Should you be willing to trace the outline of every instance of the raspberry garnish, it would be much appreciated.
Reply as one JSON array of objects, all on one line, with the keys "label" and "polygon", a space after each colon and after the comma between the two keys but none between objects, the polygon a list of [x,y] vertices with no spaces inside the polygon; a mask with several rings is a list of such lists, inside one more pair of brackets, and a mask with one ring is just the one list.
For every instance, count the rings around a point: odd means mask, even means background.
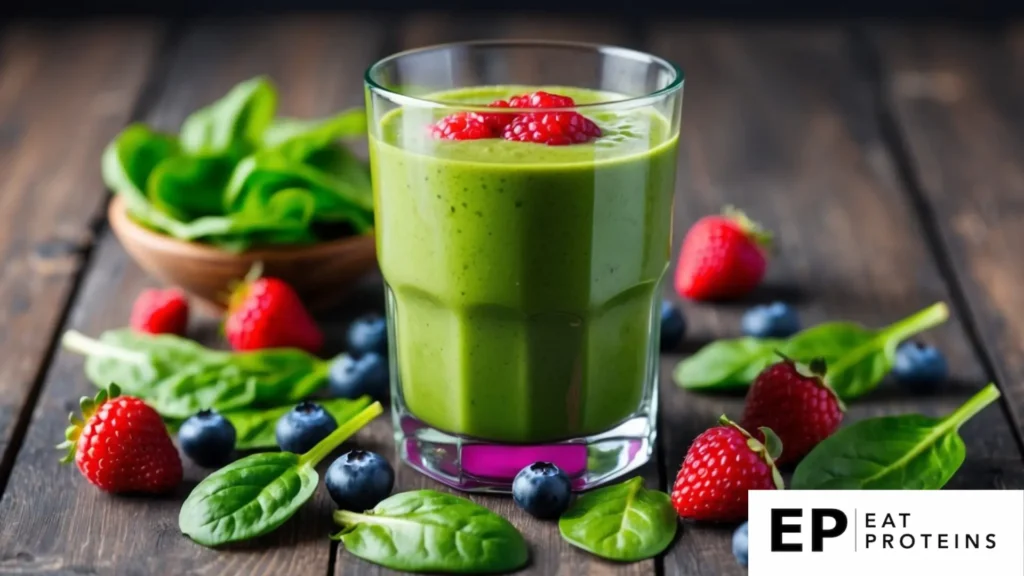
[{"label": "raspberry garnish", "polygon": [[[504,129],[515,117],[514,113],[509,112],[505,113],[481,113],[480,115],[484,120],[492,129],[495,136],[500,135]],[[494,108],[510,108],[509,102],[504,100],[497,100],[487,106]]]},{"label": "raspberry garnish", "polygon": [[467,140],[489,138],[495,137],[498,132],[483,115],[472,112],[461,112],[444,117],[431,127],[431,133],[435,138],[453,140]]},{"label": "raspberry garnish", "polygon": [[564,145],[586,142],[601,135],[601,130],[594,122],[575,112],[517,113],[510,109],[521,108],[537,109],[574,107],[576,102],[570,97],[540,91],[514,96],[507,100],[496,100],[487,107],[509,110],[498,112],[462,112],[450,115],[437,122],[429,129],[435,138],[453,140],[465,140],[503,137],[507,140],[555,145]]},{"label": "raspberry garnish", "polygon": [[575,105],[574,101],[571,97],[554,94],[542,91],[537,91],[530,94],[514,96],[508,101],[508,105],[513,108],[562,108],[571,107]]},{"label": "raspberry garnish", "polygon": [[553,112],[549,113],[531,113],[519,115],[504,129],[503,134],[504,139],[512,141],[539,143],[550,145],[567,145],[577,143],[584,143],[601,135],[601,130],[594,122],[575,112]]}]

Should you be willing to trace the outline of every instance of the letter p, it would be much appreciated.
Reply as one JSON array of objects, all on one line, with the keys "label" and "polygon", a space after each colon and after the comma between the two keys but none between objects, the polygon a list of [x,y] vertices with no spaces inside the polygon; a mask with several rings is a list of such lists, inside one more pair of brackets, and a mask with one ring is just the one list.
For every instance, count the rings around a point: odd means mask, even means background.
[{"label": "letter p", "polygon": [[[823,539],[838,537],[846,531],[848,524],[847,516],[841,510],[833,509],[812,509],[812,516],[811,539],[813,552],[823,552]],[[824,527],[824,518],[831,518],[835,524],[832,528],[826,530]]]}]

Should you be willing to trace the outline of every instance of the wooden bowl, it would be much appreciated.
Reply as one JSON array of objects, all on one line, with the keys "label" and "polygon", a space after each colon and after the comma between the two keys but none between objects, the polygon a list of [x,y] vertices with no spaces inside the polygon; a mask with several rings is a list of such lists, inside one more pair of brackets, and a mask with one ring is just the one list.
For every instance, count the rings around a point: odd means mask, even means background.
[{"label": "wooden bowl", "polygon": [[108,207],[108,218],[113,232],[128,253],[146,272],[165,283],[182,288],[203,307],[214,313],[222,312],[232,284],[243,278],[256,262],[262,262],[264,276],[280,278],[293,286],[310,310],[322,310],[338,304],[359,277],[373,270],[377,266],[374,236],[369,234],[330,241],[308,246],[272,248],[233,253],[211,246],[179,240],[150,230],[137,224],[128,215],[122,198],[115,196]]}]

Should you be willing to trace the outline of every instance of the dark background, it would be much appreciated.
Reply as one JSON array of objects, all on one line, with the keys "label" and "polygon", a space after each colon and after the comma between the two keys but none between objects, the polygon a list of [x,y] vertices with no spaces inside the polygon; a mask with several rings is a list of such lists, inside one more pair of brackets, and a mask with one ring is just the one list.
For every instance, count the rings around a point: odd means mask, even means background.
[{"label": "dark background", "polygon": [[[1024,0],[774,0],[571,0],[527,0],[501,1],[441,0],[430,2],[410,0],[386,0],[387,11],[394,13],[419,10],[483,12],[497,10],[573,12],[579,14],[607,14],[627,18],[630,14],[678,16],[738,20],[759,20],[821,18],[876,18],[978,20],[993,20],[1024,16]],[[380,11],[383,3],[377,0],[0,0],[0,17],[83,17],[120,14],[129,15],[155,15],[177,17],[213,15],[249,15],[287,12],[373,10]]]}]

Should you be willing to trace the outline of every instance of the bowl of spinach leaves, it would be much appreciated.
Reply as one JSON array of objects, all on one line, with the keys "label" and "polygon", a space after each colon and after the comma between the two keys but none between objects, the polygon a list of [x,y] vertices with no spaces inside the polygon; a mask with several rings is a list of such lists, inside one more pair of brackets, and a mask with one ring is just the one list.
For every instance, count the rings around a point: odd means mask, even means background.
[{"label": "bowl of spinach leaves", "polygon": [[240,280],[258,261],[265,273],[288,281],[314,309],[335,303],[352,281],[375,267],[372,190],[368,165],[347,147],[348,141],[366,138],[366,117],[363,108],[349,109],[327,118],[309,120],[277,116],[277,89],[267,77],[256,77],[236,85],[221,99],[188,115],[177,133],[165,132],[139,122],[128,126],[107,146],[102,159],[103,180],[115,195],[108,212],[111,228],[128,253],[149,273],[165,282],[181,286],[205,303],[219,308],[232,283]]}]

